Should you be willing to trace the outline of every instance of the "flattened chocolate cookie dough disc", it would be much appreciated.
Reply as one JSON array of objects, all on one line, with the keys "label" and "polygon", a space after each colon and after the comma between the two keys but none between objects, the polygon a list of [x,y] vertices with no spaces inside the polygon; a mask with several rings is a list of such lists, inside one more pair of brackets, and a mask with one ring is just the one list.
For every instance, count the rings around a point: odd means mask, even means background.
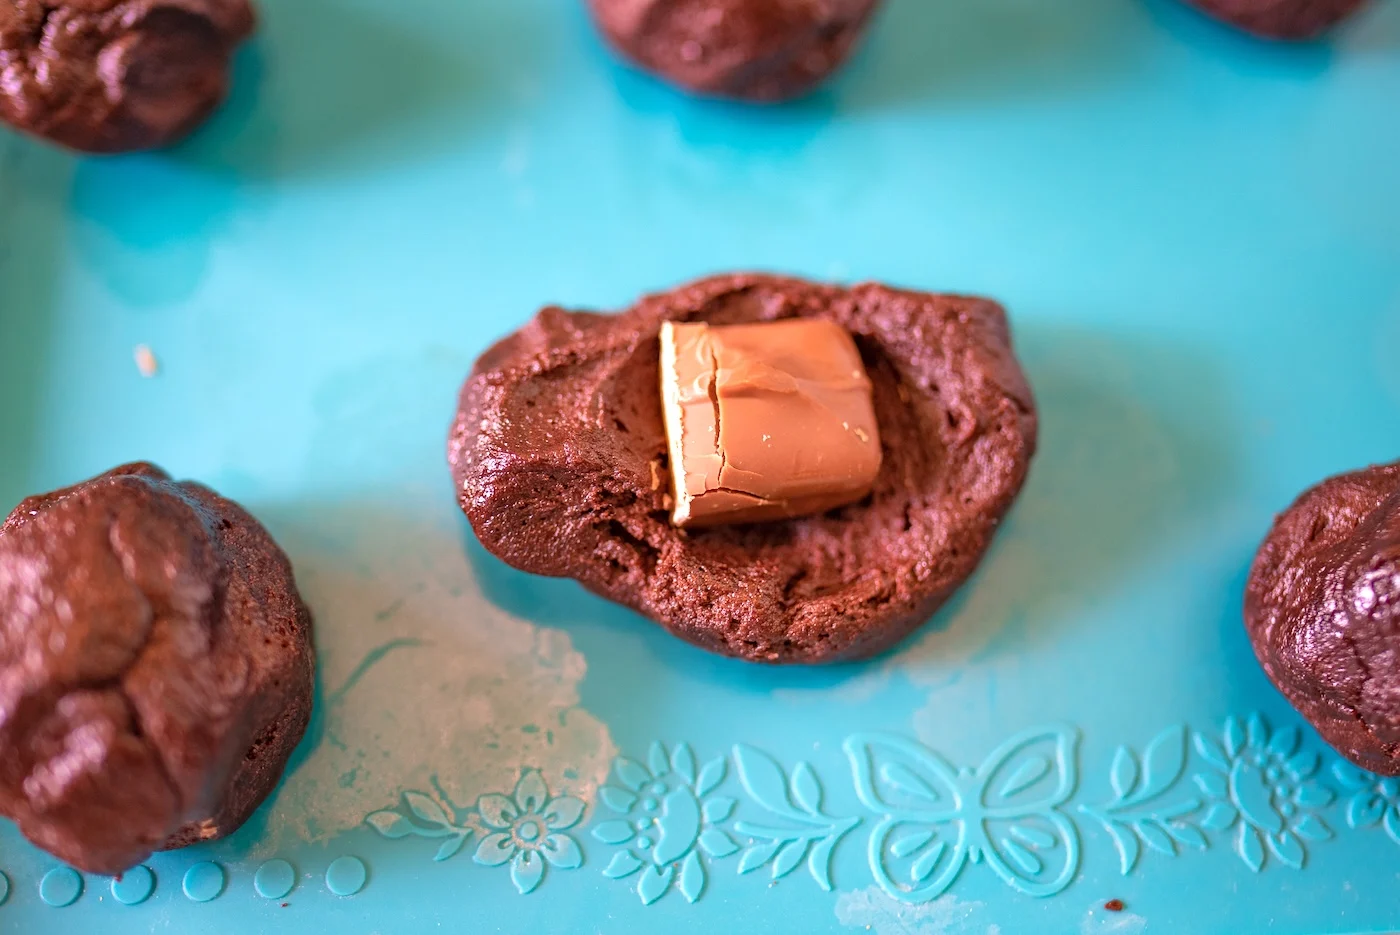
[{"label": "flattened chocolate cookie dough disc", "polygon": [[779,101],[800,96],[815,88],[849,58],[881,0],[588,0],[603,35],[623,57],[677,85],[703,95],[754,101]]},{"label": "flattened chocolate cookie dough disc", "polygon": [[[463,388],[448,451],[461,505],[484,547],[517,568],[544,575],[573,577],[589,589],[658,621],[673,633],[717,653],[770,663],[815,663],[860,658],[880,652],[923,624],[972,572],[1026,477],[1037,426],[1031,391],[1013,355],[1004,311],[992,301],[863,285],[847,289],[764,275],[715,277],[648,298],[617,316],[546,308],[530,324],[483,354]],[[721,325],[797,317],[832,320],[853,334],[870,380],[883,457],[869,497],[824,514],[774,522],[681,531],[671,524],[666,440],[658,384],[660,327],[666,320]]]},{"label": "flattened chocolate cookie dough disc", "polygon": [[1256,556],[1247,587],[1244,616],[1254,649],[1271,680],[1326,741],[1354,763],[1379,774],[1400,776],[1400,466],[1397,462],[1332,478],[1307,491],[1277,520]]},{"label": "flattened chocolate cookie dough disc", "polygon": [[1248,32],[1266,38],[1290,40],[1305,40],[1319,36],[1354,13],[1366,4],[1367,0],[1187,0],[1204,12]]},{"label": "flattened chocolate cookie dough disc", "polygon": [[82,152],[113,153],[157,148],[178,141],[205,120],[227,95],[231,55],[253,31],[256,19],[248,0],[0,0],[0,118],[21,130]]},{"label": "flattened chocolate cookie dough disc", "polygon": [[146,859],[151,852],[222,837],[236,830],[275,787],[310,718],[314,662],[310,615],[297,592],[289,562],[264,529],[236,504],[195,483],[176,483],[150,464],[131,464],[70,488],[24,500],[0,528],[0,814],[13,819],[32,842],[74,866],[92,873],[118,874]]}]

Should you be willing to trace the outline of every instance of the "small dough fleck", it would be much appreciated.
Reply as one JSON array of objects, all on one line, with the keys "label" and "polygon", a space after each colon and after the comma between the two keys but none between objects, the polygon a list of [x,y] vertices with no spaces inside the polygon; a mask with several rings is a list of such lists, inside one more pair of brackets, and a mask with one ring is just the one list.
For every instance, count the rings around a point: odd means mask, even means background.
[{"label": "small dough fleck", "polygon": [[159,363],[153,351],[146,345],[142,344],[137,346],[134,351],[134,359],[138,370],[143,377],[148,378],[156,377],[159,370]]}]

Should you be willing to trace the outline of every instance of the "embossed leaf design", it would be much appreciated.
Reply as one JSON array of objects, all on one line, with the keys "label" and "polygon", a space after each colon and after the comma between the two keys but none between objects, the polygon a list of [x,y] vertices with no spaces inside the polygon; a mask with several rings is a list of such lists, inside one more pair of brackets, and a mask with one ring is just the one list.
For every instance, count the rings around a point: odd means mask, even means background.
[{"label": "embossed leaf design", "polygon": [[1293,825],[1293,831],[1304,840],[1317,842],[1329,840],[1333,835],[1331,828],[1320,818],[1314,815],[1304,815]]},{"label": "embossed leaf design", "polygon": [[1236,838],[1235,848],[1237,853],[1249,869],[1257,873],[1262,868],[1264,860],[1264,849],[1260,834],[1254,827],[1247,822],[1241,822]]},{"label": "embossed leaf design", "polygon": [[687,743],[680,743],[673,750],[671,760],[672,769],[685,780],[687,784],[694,785],[696,781],[696,766],[693,752]]},{"label": "embossed leaf design", "polygon": [[1185,725],[1176,725],[1161,732],[1149,743],[1145,755],[1145,778],[1139,799],[1145,801],[1154,798],[1175,784],[1183,774],[1186,764],[1186,740],[1187,730]]},{"label": "embossed leaf design", "polygon": [[608,865],[603,871],[604,875],[612,879],[621,879],[639,870],[643,865],[642,861],[626,850],[615,853]]},{"label": "embossed leaf design", "polygon": [[648,757],[648,764],[652,776],[659,779],[669,772],[670,763],[664,747],[658,742],[653,742],[649,748]]},{"label": "embossed leaf design", "polygon": [[432,860],[436,862],[445,861],[456,855],[461,849],[470,835],[470,831],[457,834],[443,842]]},{"label": "embossed leaf design", "polygon": [[1228,772],[1230,768],[1230,758],[1215,740],[1197,731],[1194,735],[1194,744],[1199,755],[1209,764],[1222,772]]},{"label": "embossed leaf design", "polygon": [[1332,771],[1339,784],[1349,791],[1358,791],[1370,788],[1377,778],[1372,774],[1357,767],[1353,764],[1340,760],[1333,763]]},{"label": "embossed leaf design", "polygon": [[1239,719],[1230,715],[1226,720],[1224,728],[1225,751],[1231,759],[1237,757],[1243,748],[1246,740],[1245,730]]},{"label": "embossed leaf design", "polygon": [[772,869],[772,875],[775,880],[786,876],[799,866],[806,855],[808,847],[808,839],[797,839],[783,846],[778,852],[773,862]]},{"label": "embossed leaf design", "polygon": [[768,811],[790,817],[796,811],[789,800],[786,778],[780,766],[768,754],[742,744],[734,747],[734,758],[743,786],[753,800]]},{"label": "embossed leaf design", "polygon": [[1400,845],[1400,806],[1396,806],[1387,811],[1383,820],[1385,830],[1389,837],[1398,845]]},{"label": "embossed leaf design", "polygon": [[1206,772],[1195,775],[1194,781],[1204,794],[1212,798],[1222,800],[1227,799],[1229,795],[1227,783],[1225,777],[1213,772]]},{"label": "embossed leaf design", "polygon": [[704,819],[707,824],[718,824],[728,819],[734,810],[736,802],[733,798],[717,796],[704,801],[703,812]]},{"label": "embossed leaf design", "polygon": [[1250,715],[1246,723],[1246,740],[1249,747],[1255,749],[1265,749],[1270,741],[1270,731],[1262,716],[1258,712]]},{"label": "embossed leaf design", "polygon": [[520,850],[511,863],[510,875],[513,883],[521,894],[528,894],[538,887],[544,875],[544,861],[536,852],[528,850]]},{"label": "embossed leaf design", "polygon": [[370,814],[366,819],[366,823],[383,836],[390,839],[399,839],[415,834],[417,829],[402,815],[396,811],[390,810],[381,810]]},{"label": "embossed leaf design", "polygon": [[1113,821],[1105,821],[1104,825],[1114,842],[1120,856],[1120,873],[1125,876],[1132,872],[1140,857],[1140,848],[1139,839],[1136,833]]},{"label": "embossed leaf design", "polygon": [[569,835],[561,833],[549,834],[539,851],[551,865],[563,870],[577,869],[583,862],[583,855],[576,841]]},{"label": "embossed leaf design", "polygon": [[602,822],[592,829],[592,833],[595,838],[603,843],[616,845],[629,841],[633,835],[633,828],[628,822],[619,820]]},{"label": "embossed leaf design", "polygon": [[1126,800],[1133,792],[1138,784],[1139,768],[1136,756],[1125,746],[1120,746],[1116,751],[1110,772],[1110,784],[1119,801]]},{"label": "embossed leaf design", "polygon": [[1285,758],[1289,758],[1295,755],[1301,743],[1301,733],[1296,726],[1290,725],[1275,732],[1268,744],[1268,749],[1279,756]]},{"label": "embossed leaf design", "polygon": [[727,771],[726,762],[723,757],[716,757],[705,764],[701,770],[695,784],[696,795],[703,797],[707,795],[723,782]]},{"label": "embossed leaf design", "polygon": [[423,793],[411,791],[404,794],[405,801],[413,814],[426,823],[446,827],[452,824],[445,811],[437,802]]},{"label": "embossed leaf design", "polygon": [[508,797],[495,793],[489,793],[479,797],[477,804],[477,810],[482,820],[487,826],[495,829],[504,830],[509,828],[518,816],[518,811],[513,801]]},{"label": "embossed leaf design", "polygon": [[651,776],[644,767],[629,758],[619,757],[614,763],[614,770],[620,780],[627,789],[635,793],[651,780]]},{"label": "embossed leaf design", "polygon": [[1211,805],[1202,821],[1202,826],[1210,830],[1223,831],[1232,827],[1238,818],[1237,810],[1227,804],[1220,802]]},{"label": "embossed leaf design", "polygon": [[612,786],[602,786],[599,790],[599,797],[603,804],[612,811],[625,814],[631,809],[638,799],[635,795]]},{"label": "embossed leaf design", "polygon": [[[1079,810],[1102,823],[1119,853],[1121,874],[1127,875],[1137,866],[1144,846],[1164,855],[1175,856],[1178,844],[1195,847],[1207,847],[1208,841],[1189,816],[1201,806],[1199,800],[1166,798],[1184,774],[1187,757],[1187,729],[1183,724],[1161,730],[1149,743],[1141,760],[1128,746],[1117,748],[1109,778],[1115,798],[1103,806],[1080,806]],[[1225,779],[1214,773],[1205,773],[1195,778],[1197,783],[1223,797],[1227,792]]]},{"label": "embossed leaf design", "polygon": [[727,833],[720,829],[710,828],[703,831],[699,838],[699,846],[710,856],[717,859],[729,856],[738,850],[738,846]]},{"label": "embossed leaf design", "polygon": [[653,866],[645,866],[639,879],[637,891],[644,905],[651,905],[661,898],[669,889],[672,881],[673,871],[671,867],[660,868]]},{"label": "embossed leaf design", "polygon": [[1305,851],[1300,841],[1291,833],[1285,831],[1278,835],[1268,835],[1266,839],[1271,853],[1282,863],[1295,869],[1302,869],[1305,861]]},{"label": "embossed leaf design", "polygon": [[763,844],[756,844],[744,850],[740,858],[738,866],[738,873],[745,874],[750,872],[765,864],[774,857],[782,843],[781,841],[773,841]]},{"label": "embossed leaf design", "polygon": [[1320,770],[1321,760],[1320,755],[1315,752],[1305,751],[1300,753],[1286,762],[1286,767],[1296,782],[1312,778]]},{"label": "embossed leaf design", "polygon": [[509,834],[502,832],[486,835],[479,843],[473,859],[479,864],[486,866],[499,866],[504,864],[512,858],[516,849]]},{"label": "embossed leaf design", "polygon": [[808,763],[801,762],[794,768],[791,787],[792,796],[797,805],[808,814],[815,816],[820,813],[822,802],[822,790],[819,780]]},{"label": "embossed leaf design", "polygon": [[823,790],[819,778],[809,763],[800,762],[794,767],[790,780],[780,764],[765,753],[740,744],[734,748],[734,758],[743,785],[753,802],[777,818],[777,823],[763,823],[741,820],[735,823],[735,830],[752,838],[769,838],[769,844],[752,846],[741,856],[739,873],[747,873],[769,861],[773,861],[772,872],[775,879],[787,876],[808,856],[808,865],[814,879],[823,888],[830,889],[830,859],[836,843],[859,822],[859,818],[833,818],[822,811]]},{"label": "embossed leaf design", "polygon": [[1188,823],[1178,821],[1165,823],[1164,826],[1173,839],[1182,845],[1202,850],[1208,849],[1209,844],[1207,839],[1200,829]]},{"label": "embossed leaf design", "polygon": [[701,828],[700,805],[689,788],[682,786],[669,793],[663,801],[660,821],[661,835],[652,854],[653,863],[665,864],[679,859],[693,847]]},{"label": "embossed leaf design", "polygon": [[1296,801],[1299,806],[1309,809],[1316,809],[1328,807],[1335,800],[1335,794],[1328,788],[1318,785],[1305,785],[1297,790]]},{"label": "embossed leaf design", "polygon": [[692,851],[685,859],[681,868],[679,883],[679,889],[688,903],[694,903],[701,897],[706,881],[706,875],[699,855]]},{"label": "embossed leaf design", "polygon": [[830,874],[831,870],[830,865],[833,850],[841,836],[833,835],[817,841],[812,847],[808,857],[808,866],[810,874],[822,889],[829,892],[833,889]]},{"label": "embossed leaf design", "polygon": [[1133,828],[1140,838],[1152,849],[1167,856],[1176,856],[1176,847],[1172,838],[1161,824],[1154,820],[1147,819],[1135,822]]},{"label": "embossed leaf design", "polygon": [[549,798],[548,789],[539,771],[534,769],[527,769],[522,775],[516,787],[514,794],[514,799],[520,811],[525,814],[539,814]]},{"label": "embossed leaf design", "polygon": [[568,796],[562,796],[551,801],[545,808],[542,815],[548,828],[555,831],[566,830],[575,826],[582,818],[585,807],[584,802],[576,797]]},{"label": "embossed leaf design", "polygon": [[1232,800],[1249,823],[1269,833],[1276,834],[1283,830],[1283,820],[1272,804],[1270,787],[1265,784],[1265,775],[1242,760],[1236,762],[1229,777],[1229,787]]}]

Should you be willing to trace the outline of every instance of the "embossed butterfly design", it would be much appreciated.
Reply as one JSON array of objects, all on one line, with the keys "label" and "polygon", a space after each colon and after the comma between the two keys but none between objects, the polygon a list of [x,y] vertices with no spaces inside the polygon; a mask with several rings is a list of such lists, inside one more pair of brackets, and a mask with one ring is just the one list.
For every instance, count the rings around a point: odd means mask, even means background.
[{"label": "embossed butterfly design", "polygon": [[885,815],[869,837],[869,864],[878,882],[891,896],[910,903],[929,902],[949,889],[968,864],[983,863],[1007,884],[1027,895],[1042,897],[1058,893],[1073,879],[1080,861],[1080,843],[1076,827],[1058,808],[1072,796],[1077,782],[1077,732],[1068,728],[1045,728],[1017,734],[992,752],[977,769],[958,769],[921,744],[893,736],[866,734],[850,736],[843,745],[852,767],[857,793],[864,805]]}]

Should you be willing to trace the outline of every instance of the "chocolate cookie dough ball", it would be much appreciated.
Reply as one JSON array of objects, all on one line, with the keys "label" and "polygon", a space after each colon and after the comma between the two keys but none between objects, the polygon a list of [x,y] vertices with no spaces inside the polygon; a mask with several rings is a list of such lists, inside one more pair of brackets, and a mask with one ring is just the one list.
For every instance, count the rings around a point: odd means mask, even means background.
[{"label": "chocolate cookie dough ball", "polygon": [[231,53],[254,30],[255,16],[247,0],[0,0],[0,118],[21,130],[87,153],[110,153],[157,148],[179,140],[204,121],[226,96]]},{"label": "chocolate cookie dough ball", "polygon": [[588,0],[604,36],[624,57],[680,86],[700,94],[755,101],[776,101],[794,98],[812,90],[847,60],[878,5],[880,0]]},{"label": "chocolate cookie dough ball", "polygon": [[1327,742],[1360,767],[1383,775],[1400,775],[1400,466],[1398,462],[1332,478],[1306,492],[1277,520],[1255,559],[1246,593],[1245,618],[1254,649],[1272,681]]},{"label": "chocolate cookie dough ball", "polygon": [[[676,635],[717,653],[769,663],[816,663],[868,657],[890,646],[924,623],[975,569],[1027,475],[1038,429],[1031,391],[1013,355],[1003,309],[986,299],[909,292],[869,283],[848,289],[762,274],[715,277],[644,299],[623,314],[607,315],[550,308],[484,354],[463,387],[448,453],[462,507],[484,547],[516,568],[543,575],[572,577],[592,591],[652,618]],[[663,414],[661,331],[667,322],[726,326],[795,319],[834,323],[850,335],[866,376],[874,425],[862,433],[861,406],[845,399],[834,430],[878,440],[879,458],[861,458],[853,476],[865,495],[820,513],[778,519],[753,495],[776,491],[771,476],[743,490],[723,478],[735,464],[720,464],[718,489],[762,510],[769,522],[681,528],[669,477],[674,471]],[[752,370],[737,402],[773,404],[784,394],[809,392],[793,377]],[[711,427],[721,439],[732,430],[722,380],[707,380],[716,390]],[[790,420],[779,408],[770,418],[775,438],[811,421],[811,406]],[[751,408],[742,417],[763,435]],[[759,382],[769,387],[764,400],[756,399]],[[792,458],[793,478],[804,468]]]},{"label": "chocolate cookie dough ball", "polygon": [[22,502],[0,528],[0,814],[13,819],[28,839],[73,866],[94,873],[117,874],[146,859],[151,852],[222,837],[237,830],[276,785],[311,713],[314,659],[309,612],[298,596],[288,560],[261,526],[239,506],[194,483],[176,483],[152,465],[133,463],[81,484]]},{"label": "chocolate cookie dough ball", "polygon": [[1368,0],[1188,0],[1204,12],[1246,31],[1265,38],[1296,40],[1315,38],[1342,21],[1365,4]]}]

